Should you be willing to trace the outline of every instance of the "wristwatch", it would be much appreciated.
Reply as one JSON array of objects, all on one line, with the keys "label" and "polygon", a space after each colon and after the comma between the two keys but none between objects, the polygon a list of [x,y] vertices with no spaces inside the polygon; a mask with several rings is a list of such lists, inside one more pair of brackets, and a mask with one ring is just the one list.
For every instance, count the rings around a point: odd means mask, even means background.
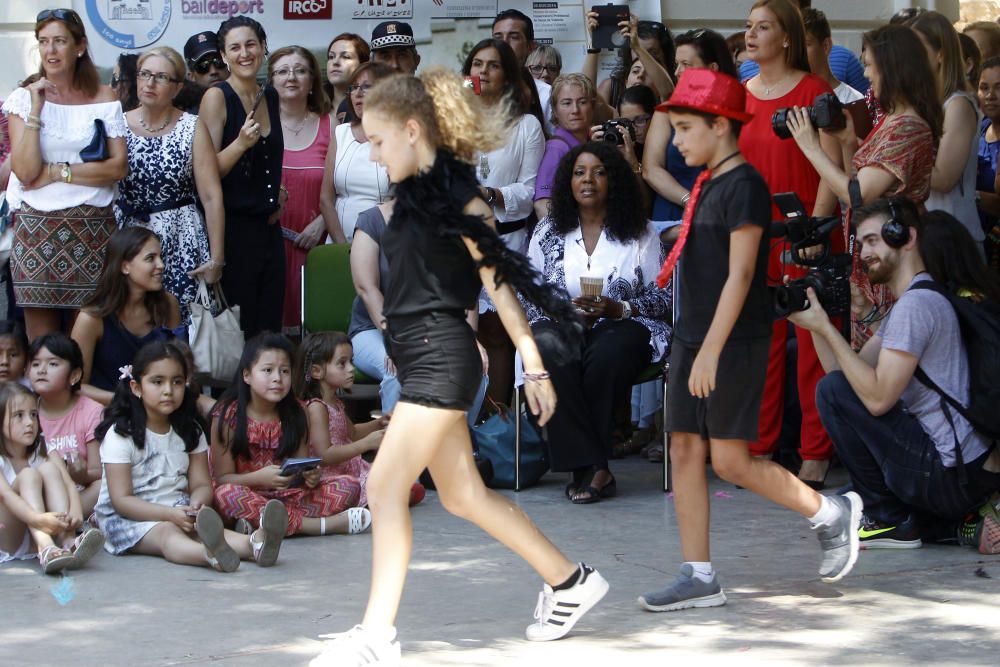
[{"label": "wristwatch", "polygon": [[622,307],[622,314],[620,319],[630,319],[632,316],[632,310],[630,302],[626,300],[619,301]]},{"label": "wristwatch", "polygon": [[487,194],[486,203],[491,207],[495,205],[497,197],[496,196],[496,192],[492,187],[487,187],[486,190]]},{"label": "wristwatch", "polygon": [[69,164],[64,162],[62,165],[60,172],[60,176],[65,183],[71,183],[72,179],[72,172]]}]

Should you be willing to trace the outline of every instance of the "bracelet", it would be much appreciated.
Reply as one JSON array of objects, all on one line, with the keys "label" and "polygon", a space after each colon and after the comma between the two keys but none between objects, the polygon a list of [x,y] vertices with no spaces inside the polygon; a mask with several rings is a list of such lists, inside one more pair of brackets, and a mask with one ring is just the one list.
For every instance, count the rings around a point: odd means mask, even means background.
[{"label": "bracelet", "polygon": [[221,268],[225,267],[226,265],[225,261],[218,261],[213,258],[210,258],[207,263],[211,269],[216,267]]},{"label": "bracelet", "polygon": [[283,185],[279,185],[279,193],[283,192],[285,194],[286,198],[290,198],[290,194],[287,188]]},{"label": "bracelet", "polygon": [[634,168],[634,173],[638,175],[641,175],[642,171],[642,167],[641,163],[637,162],[636,166]]},{"label": "bracelet", "polygon": [[28,121],[24,123],[25,130],[26,129],[38,131],[42,129],[43,125],[39,123],[31,121]]},{"label": "bracelet", "polygon": [[595,48],[588,48],[587,51],[588,54],[600,54],[602,50],[603,49]]},{"label": "bracelet", "polygon": [[40,117],[40,115],[28,114],[26,118],[27,121],[32,122],[38,123],[43,125],[42,120]]},{"label": "bracelet", "polygon": [[529,373],[527,372],[523,373],[523,379],[527,382],[539,382],[547,380],[550,378],[550,373],[547,371],[543,371],[538,373]]},{"label": "bracelet", "polygon": [[682,197],[681,196],[680,203],[682,206],[686,205],[689,200],[691,196],[690,192],[686,192]]}]

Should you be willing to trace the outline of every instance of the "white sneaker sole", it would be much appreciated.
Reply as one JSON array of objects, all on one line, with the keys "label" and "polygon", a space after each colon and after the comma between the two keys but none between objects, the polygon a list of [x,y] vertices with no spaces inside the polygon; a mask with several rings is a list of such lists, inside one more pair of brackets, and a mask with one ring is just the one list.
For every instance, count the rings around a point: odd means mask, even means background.
[{"label": "white sneaker sole", "polygon": [[922,548],[922,540],[905,541],[886,539],[880,540],[876,539],[860,543],[860,549],[865,550],[909,550]]},{"label": "white sneaker sole", "polygon": [[856,493],[852,491],[843,495],[849,500],[851,509],[851,515],[849,531],[850,539],[850,555],[847,563],[839,572],[831,576],[822,577],[821,580],[826,583],[832,583],[840,580],[844,577],[851,571],[857,560],[860,549],[859,531],[863,506],[860,496]]},{"label": "white sneaker sole", "polygon": [[256,561],[259,567],[270,567],[276,563],[281,545],[287,528],[288,520],[287,510],[279,500],[273,499],[268,501],[261,512],[260,519],[260,527],[263,543],[259,551],[256,555]]},{"label": "white sneaker sole", "polygon": [[651,604],[642,596],[638,597],[638,602],[641,607],[648,611],[655,612],[662,612],[675,611],[692,608],[706,608],[726,605],[727,599],[723,591],[721,591],[716,594],[683,600],[677,602],[664,605],[655,605]]},{"label": "white sneaker sole", "polygon": [[[591,590],[585,599],[578,601],[578,606],[573,615],[566,620],[562,626],[539,623],[531,624],[526,630],[526,639],[534,642],[552,641],[560,639],[570,633],[577,622],[606,595],[610,587],[607,581],[595,570],[589,576],[594,582],[589,584]],[[533,633],[532,628],[538,628]]]}]

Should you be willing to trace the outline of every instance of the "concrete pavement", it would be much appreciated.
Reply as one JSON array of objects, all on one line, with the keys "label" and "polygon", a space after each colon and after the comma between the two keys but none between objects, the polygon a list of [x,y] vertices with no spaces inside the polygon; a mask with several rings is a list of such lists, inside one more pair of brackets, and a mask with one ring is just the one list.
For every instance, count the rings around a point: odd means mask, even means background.
[{"label": "concrete pavement", "polygon": [[[620,496],[591,506],[573,506],[562,497],[563,475],[548,475],[539,486],[518,494],[508,492],[570,557],[596,566],[611,583],[611,592],[564,641],[536,645],[523,640],[523,628],[530,623],[541,581],[523,562],[474,527],[445,513],[433,492],[414,512],[414,557],[398,623],[407,666],[583,665],[772,664],[805,665],[1000,664],[1000,559],[955,546],[926,546],[918,551],[863,551],[851,576],[832,586],[818,581],[819,546],[806,521],[713,477],[713,559],[730,601],[725,607],[654,615],[637,608],[636,596],[673,578],[680,561],[672,499],[660,491],[659,467],[637,459],[614,462]],[[262,570],[247,562],[232,576],[146,557],[98,555],[89,567],[64,579],[43,576],[34,561],[0,566],[0,665],[302,665],[320,649],[316,634],[346,630],[360,620],[368,590],[371,537],[366,535],[292,539],[285,543],[278,566]],[[834,472],[833,485],[846,480]]]}]

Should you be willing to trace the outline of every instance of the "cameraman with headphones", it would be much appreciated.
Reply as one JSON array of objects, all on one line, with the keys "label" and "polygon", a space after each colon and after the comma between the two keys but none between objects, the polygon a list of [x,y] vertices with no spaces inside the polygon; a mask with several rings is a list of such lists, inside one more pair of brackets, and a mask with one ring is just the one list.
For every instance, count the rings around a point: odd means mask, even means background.
[{"label": "cameraman with headphones", "polygon": [[[820,418],[865,505],[859,536],[862,548],[919,548],[923,540],[955,540],[978,547],[983,554],[1000,552],[1000,529],[995,512],[974,513],[1000,485],[1000,451],[955,410],[946,415],[938,395],[915,378],[918,365],[940,388],[965,405],[969,404],[970,368],[956,313],[946,297],[929,289],[910,289],[919,282],[932,281],[918,247],[922,223],[916,207],[908,198],[881,199],[854,210],[862,266],[873,285],[885,284],[897,300],[875,335],[856,354],[821,307],[813,289],[808,289],[809,307],[788,317],[797,325],[810,331],[821,363],[827,375],[818,383],[816,401]],[[881,315],[874,307],[873,318]],[[958,469],[964,461],[964,474]]]}]

